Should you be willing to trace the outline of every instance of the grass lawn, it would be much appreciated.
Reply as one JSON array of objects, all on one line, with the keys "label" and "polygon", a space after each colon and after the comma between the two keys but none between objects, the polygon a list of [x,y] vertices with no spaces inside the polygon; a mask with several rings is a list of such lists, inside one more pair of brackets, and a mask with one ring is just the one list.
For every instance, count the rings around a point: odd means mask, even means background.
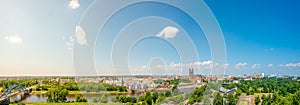
[{"label": "grass lawn", "polygon": [[[109,103],[111,102],[107,103],[94,103],[90,102],[88,103],[84,102],[80,102],[66,103],[48,103],[45,102],[41,103],[24,103],[27,105],[125,105],[121,103]],[[17,104],[10,104],[13,105],[19,105]]]}]

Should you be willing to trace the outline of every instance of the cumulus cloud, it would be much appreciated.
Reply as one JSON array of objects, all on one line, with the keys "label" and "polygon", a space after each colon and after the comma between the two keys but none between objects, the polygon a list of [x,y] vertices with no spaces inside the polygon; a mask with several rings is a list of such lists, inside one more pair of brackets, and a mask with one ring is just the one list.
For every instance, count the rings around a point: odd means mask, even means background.
[{"label": "cumulus cloud", "polygon": [[[212,65],[212,61],[208,60],[209,61],[198,62],[194,62],[193,65],[198,66],[208,66]],[[190,63],[189,65],[191,65]]]},{"label": "cumulus cloud", "polygon": [[9,42],[13,44],[21,44],[23,41],[23,39],[17,36],[5,36],[5,38],[4,39]]},{"label": "cumulus cloud", "polygon": [[145,65],[140,67],[143,69],[147,69],[149,67]]},{"label": "cumulus cloud", "polygon": [[213,64],[212,61],[208,60],[209,61],[197,62],[196,62],[185,64],[185,67],[190,68],[194,68],[201,67],[205,69],[209,69],[212,68]]},{"label": "cumulus cloud", "polygon": [[270,64],[267,66],[272,67],[273,67],[273,64]]},{"label": "cumulus cloud", "polygon": [[81,26],[76,26],[76,42],[80,45],[87,45],[88,43],[87,44],[86,34],[84,30]]},{"label": "cumulus cloud", "polygon": [[300,67],[300,62],[298,63],[290,63],[283,65],[286,67]]},{"label": "cumulus cloud", "polygon": [[243,63],[239,62],[239,63],[234,66],[238,69],[241,68],[246,68],[247,64],[248,63]]},{"label": "cumulus cloud", "polygon": [[175,28],[177,27],[168,26],[166,27],[155,36],[159,37],[172,38],[174,38],[177,34],[179,31],[180,33],[179,29]]},{"label": "cumulus cloud", "polygon": [[256,69],[260,68],[260,64],[255,64],[251,66],[253,67],[251,68]]},{"label": "cumulus cloud", "polygon": [[206,66],[204,65],[209,66],[212,64],[212,61],[204,61],[203,63],[202,61],[202,66]]},{"label": "cumulus cloud", "polygon": [[170,65],[170,67],[174,68],[186,66],[184,64],[180,63],[173,63],[173,61]]},{"label": "cumulus cloud", "polygon": [[75,9],[79,8],[80,4],[79,4],[78,0],[70,0],[69,3],[69,8],[74,9]]},{"label": "cumulus cloud", "polygon": [[[214,67],[219,69],[224,68],[225,68],[225,69],[229,67],[229,64],[224,64],[214,63],[210,60],[206,61],[200,61],[202,62],[198,61],[189,63],[176,63],[172,62],[168,65],[164,66],[165,65],[155,65],[148,67],[150,66],[143,65],[145,66],[140,66],[133,69],[133,71],[137,72],[138,71],[142,71],[150,69],[155,70],[160,70],[164,69],[168,70],[172,70],[172,72],[178,70],[186,70],[190,68],[198,69],[209,70],[207,69],[212,69]],[[245,64],[241,64],[243,65],[247,65],[246,62]]]}]

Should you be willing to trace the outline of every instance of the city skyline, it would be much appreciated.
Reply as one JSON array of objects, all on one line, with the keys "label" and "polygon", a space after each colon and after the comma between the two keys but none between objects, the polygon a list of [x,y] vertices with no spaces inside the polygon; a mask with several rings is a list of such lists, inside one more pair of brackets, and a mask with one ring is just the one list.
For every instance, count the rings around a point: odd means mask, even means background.
[{"label": "city skyline", "polygon": [[[85,38],[81,39],[76,34],[86,32],[78,24],[85,12],[94,0],[86,0],[82,1],[74,0],[44,1],[23,1],[11,0],[9,1],[1,1],[0,6],[1,17],[0,18],[0,50],[0,76],[52,76],[50,75],[70,76],[75,75],[73,65],[73,44],[86,45],[91,45],[91,43],[87,43]],[[269,0],[265,1],[253,0],[242,1],[232,0],[228,1],[204,0],[204,1],[214,14],[224,35],[227,54],[226,64],[220,66],[226,67],[226,75],[238,75],[259,73],[289,75],[300,75],[300,45],[299,41],[300,37],[299,32],[300,16],[298,2],[285,1],[287,2]],[[211,67],[218,66],[218,63],[212,62],[210,48],[207,40],[203,32],[190,35],[184,30],[185,27],[163,18],[153,17],[148,17],[134,22],[121,31],[118,38],[130,38],[129,35],[133,36],[141,34],[149,35],[149,37],[138,42],[131,48],[128,63],[132,71],[139,73],[147,73],[153,69],[152,73],[162,74],[155,71],[167,71],[167,74],[178,74],[182,70],[188,75],[188,68],[194,68],[196,74],[209,74]],[[116,40],[115,37],[109,36],[96,39],[94,60],[96,69],[99,75],[112,74],[113,70],[108,62],[111,58],[107,54],[106,50],[111,49],[110,43]],[[186,46],[187,52],[195,50],[199,56],[191,58],[183,63],[176,50],[180,49],[168,42],[168,40],[172,42],[185,41],[176,44]],[[175,19],[185,18],[185,15],[173,15]],[[109,31],[118,31],[112,24]],[[165,13],[157,11],[159,15]],[[186,23],[185,26],[193,26]],[[193,44],[196,46],[187,46]],[[273,5],[269,5],[271,1]]]}]

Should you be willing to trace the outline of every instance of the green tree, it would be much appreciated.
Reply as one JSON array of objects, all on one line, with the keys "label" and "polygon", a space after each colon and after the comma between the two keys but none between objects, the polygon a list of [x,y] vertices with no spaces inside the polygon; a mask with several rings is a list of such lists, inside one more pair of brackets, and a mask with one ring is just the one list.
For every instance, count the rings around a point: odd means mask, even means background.
[{"label": "green tree", "polygon": [[151,95],[149,96],[144,97],[146,98],[146,101],[147,105],[152,105],[152,99]]},{"label": "green tree", "polygon": [[78,94],[76,94],[75,97],[75,102],[87,102],[87,99]]},{"label": "green tree", "polygon": [[171,92],[170,91],[166,91],[165,95],[166,97],[170,97],[171,96]]},{"label": "green tree", "polygon": [[165,96],[163,92],[161,92],[156,102],[158,104],[164,100],[165,98]]},{"label": "green tree", "polygon": [[75,102],[80,102],[81,100],[81,96],[78,94],[76,94],[75,97]]},{"label": "green tree", "polygon": [[293,105],[300,105],[300,90],[299,90],[293,95],[292,96],[292,101]]},{"label": "green tree", "polygon": [[137,98],[135,97],[126,97],[127,102],[134,103],[138,102],[137,101]]},{"label": "green tree", "polygon": [[120,95],[116,97],[118,101],[122,103],[126,103],[127,102],[126,97],[127,96],[121,95]]},{"label": "green tree", "polygon": [[192,96],[188,101],[187,103],[190,104],[194,104],[195,102],[195,100]]},{"label": "green tree", "polygon": [[148,90],[145,94],[145,97],[144,95],[145,100],[148,105],[152,105],[152,97],[150,92]]},{"label": "green tree", "polygon": [[242,91],[239,87],[236,91],[236,95],[237,97],[241,95],[242,93]]},{"label": "green tree", "polygon": [[158,98],[158,92],[153,92],[152,95],[153,102],[156,103],[156,101]]},{"label": "green tree", "polygon": [[145,100],[145,96],[142,96],[142,95],[138,97],[138,102],[146,101]]},{"label": "green tree", "polygon": [[255,97],[255,105],[259,105],[259,104],[261,101],[259,96],[257,97]]},{"label": "green tree", "polygon": [[65,102],[67,100],[66,97],[69,93],[68,90],[67,90],[62,87],[55,87],[57,88],[52,88],[47,91],[46,94],[47,98],[47,102],[52,102],[56,103],[61,102]]},{"label": "green tree", "polygon": [[223,103],[222,99],[223,101],[221,94],[219,93],[218,92],[214,99],[213,104],[214,105],[222,105],[223,104],[222,101]]},{"label": "green tree", "polygon": [[227,96],[227,105],[236,105],[236,101],[234,95],[232,93],[228,93],[230,94]]},{"label": "green tree", "polygon": [[103,103],[107,103],[108,102],[107,95],[105,94],[103,94],[100,99],[100,102]]}]

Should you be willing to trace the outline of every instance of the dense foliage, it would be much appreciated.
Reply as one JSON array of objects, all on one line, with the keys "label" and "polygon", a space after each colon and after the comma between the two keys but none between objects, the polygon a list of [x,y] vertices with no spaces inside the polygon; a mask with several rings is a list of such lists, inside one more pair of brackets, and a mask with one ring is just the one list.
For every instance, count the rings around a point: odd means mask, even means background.
[{"label": "dense foliage", "polygon": [[261,105],[300,105],[300,91],[295,92],[294,94],[290,94],[285,97],[281,96],[278,92],[273,93],[275,94],[264,95],[261,97],[262,103],[261,101]]},{"label": "dense foliage", "polygon": [[120,95],[116,97],[114,97],[116,98],[111,100],[113,101],[117,100],[116,101],[121,103],[136,104],[141,104],[146,105],[144,104],[151,105],[158,104],[163,101],[166,97],[164,92],[159,93],[157,92],[152,92],[152,93],[148,91],[143,95],[140,95],[138,98],[129,96]]},{"label": "dense foliage", "polygon": [[98,83],[91,83],[83,82],[77,83],[74,81],[70,82],[66,82],[61,84],[55,81],[45,81],[47,82],[41,85],[37,85],[36,87],[36,91],[46,91],[53,86],[61,86],[70,91],[79,91],[94,92],[107,91],[111,91],[126,92],[127,91],[127,87],[125,86],[117,86],[108,84]]},{"label": "dense foliage", "polygon": [[292,80],[292,78],[264,78],[260,79],[254,79],[251,81],[247,81],[241,80],[237,87],[241,89],[243,93],[246,93],[251,95],[255,93],[271,93],[278,92],[279,95],[284,97],[288,95],[288,94],[292,94],[299,90],[300,88],[300,82],[298,81]]},{"label": "dense foliage", "polygon": [[47,102],[56,102],[54,103],[62,102],[66,102],[67,98],[66,100],[66,96],[69,94],[68,90],[67,90],[63,87],[52,87],[54,88],[50,88],[46,93],[47,98]]},{"label": "dense foliage", "polygon": [[192,95],[192,96],[188,101],[189,104],[194,104],[196,102],[201,102],[201,101],[203,97],[203,95],[205,91],[206,86],[201,86],[203,87],[197,88],[195,89]]},{"label": "dense foliage", "polygon": [[82,96],[78,94],[76,94],[75,97],[75,102],[87,102],[87,99]]},{"label": "dense foliage", "polygon": [[22,79],[20,80],[1,80],[0,83],[0,87],[2,87],[2,91],[3,91],[11,86],[18,85],[25,86],[23,87],[28,87],[38,84],[38,81],[35,79]]}]

